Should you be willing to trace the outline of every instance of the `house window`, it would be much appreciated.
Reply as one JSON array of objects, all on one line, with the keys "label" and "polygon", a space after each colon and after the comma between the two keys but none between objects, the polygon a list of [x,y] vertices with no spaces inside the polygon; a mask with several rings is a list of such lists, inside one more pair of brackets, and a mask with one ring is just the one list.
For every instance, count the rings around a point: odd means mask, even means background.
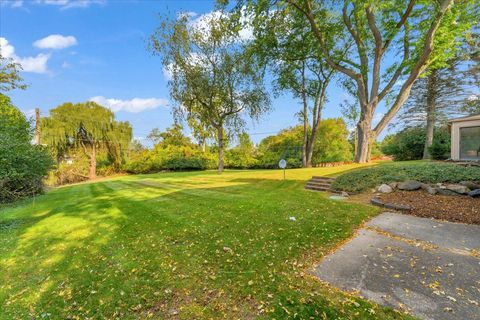
[{"label": "house window", "polygon": [[475,127],[466,127],[460,128],[460,158],[466,160],[480,160],[480,125]]}]

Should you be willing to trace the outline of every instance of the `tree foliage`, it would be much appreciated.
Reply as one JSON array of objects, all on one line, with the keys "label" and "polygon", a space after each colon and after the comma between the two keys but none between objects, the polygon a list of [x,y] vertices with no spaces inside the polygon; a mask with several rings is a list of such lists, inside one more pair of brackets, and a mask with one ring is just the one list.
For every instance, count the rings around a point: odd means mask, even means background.
[{"label": "tree foliage", "polygon": [[[311,27],[304,33],[313,33],[328,64],[353,84],[356,98],[360,106],[360,118],[357,124],[359,146],[356,151],[356,162],[368,161],[372,143],[399,110],[408,97],[412,86],[416,79],[430,67],[438,68],[446,65],[447,61],[453,57],[458,46],[458,41],[468,33],[472,26],[478,24],[478,3],[474,1],[464,1],[444,0],[440,1],[360,0],[329,1],[297,0],[273,1],[275,10],[295,10],[302,14]],[[377,125],[372,128],[372,122],[376,109],[382,103],[386,104],[387,111]],[[253,1],[256,11],[261,12],[271,8],[272,2],[268,0]],[[393,90],[397,91],[391,103],[385,99]]]},{"label": "tree foliage", "polygon": [[118,169],[126,156],[132,137],[132,130],[129,122],[123,122],[115,121],[113,112],[112,111],[93,102],[89,101],[84,103],[65,103],[55,108],[50,110],[50,116],[42,119],[41,126],[41,142],[47,145],[59,162],[66,158],[72,150],[80,149],[89,160],[90,164],[89,173],[89,178],[96,178],[97,156],[100,151],[105,151]]},{"label": "tree foliage", "polygon": [[132,152],[127,162],[122,168],[128,172],[135,173],[147,173],[158,172],[164,170],[203,170],[213,168],[216,158],[212,153],[202,151],[201,149],[192,142],[190,138],[184,135],[182,126],[178,124],[174,124],[163,132],[157,129],[153,129],[149,137],[157,142],[151,150],[145,149],[140,149],[136,152]]},{"label": "tree foliage", "polygon": [[[258,147],[257,156],[258,162],[256,166],[266,168],[277,168],[280,159],[286,159],[288,167],[302,167],[302,152],[303,130],[302,126],[295,127],[286,129],[274,136],[270,136],[262,140]],[[313,153],[312,164],[314,166],[329,162],[343,162],[352,160],[352,149],[348,139],[348,132],[344,120],[339,118],[337,119],[326,119],[321,121]]]},{"label": "tree foliage", "polygon": [[9,202],[27,196],[32,196],[41,193],[43,188],[43,179],[47,174],[53,163],[46,149],[41,146],[31,144],[32,136],[30,126],[22,112],[13,105],[8,97],[0,93],[0,198],[0,202]]},{"label": "tree foliage", "polygon": [[154,53],[161,55],[164,68],[172,75],[169,81],[170,95],[176,103],[175,114],[180,118],[192,118],[207,127],[216,129],[219,155],[219,171],[223,171],[224,133],[241,129],[245,122],[243,115],[256,119],[268,109],[270,105],[268,96],[263,86],[263,74],[254,56],[246,49],[248,44],[241,37],[239,32],[241,27],[227,14],[222,11],[217,11],[215,15],[204,19],[200,24],[192,24],[187,15],[182,15],[175,21],[165,20],[151,38],[151,48]]},{"label": "tree foliage", "polygon": [[303,126],[302,163],[303,167],[310,167],[312,163],[313,152],[324,105],[327,101],[327,89],[336,71],[328,65],[312,33],[305,33],[304,30],[309,28],[308,22],[299,11],[291,10],[274,10],[267,15],[258,14],[254,20],[255,36],[255,45],[253,49],[255,54],[260,56],[264,64],[269,66],[271,73],[274,77],[273,87],[277,95],[287,90],[300,101],[302,106],[298,114]]},{"label": "tree foliage", "polygon": [[175,146],[192,145],[191,140],[183,134],[183,127],[179,124],[174,124],[163,132],[156,128],[152,129],[147,138],[154,143],[154,145],[166,146],[171,145]]},{"label": "tree foliage", "polygon": [[21,65],[15,62],[10,58],[6,58],[0,53],[0,93],[5,92],[16,89],[21,89],[23,90],[27,88],[27,85],[23,82],[23,78],[19,74],[22,69]]},{"label": "tree foliage", "polygon": [[[393,156],[395,161],[414,160],[422,159],[425,146],[425,140],[426,134],[425,127],[415,127],[411,128],[407,128],[397,133],[385,137],[381,145],[383,153]],[[433,143],[430,149],[433,159],[445,159],[449,157],[450,149],[450,141],[448,129],[444,128],[437,128],[434,133]]]},{"label": "tree foliage", "polygon": [[249,136],[246,132],[242,132],[238,137],[238,145],[234,147],[227,150],[226,155],[226,167],[230,168],[243,169],[255,167],[257,163],[256,154],[256,150],[255,146]]}]

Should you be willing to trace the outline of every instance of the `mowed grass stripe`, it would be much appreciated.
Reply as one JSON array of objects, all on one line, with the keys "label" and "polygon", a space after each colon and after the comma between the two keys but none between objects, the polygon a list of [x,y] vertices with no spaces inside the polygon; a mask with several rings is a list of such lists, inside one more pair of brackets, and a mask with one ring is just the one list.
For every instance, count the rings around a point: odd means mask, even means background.
[{"label": "mowed grass stripe", "polygon": [[[234,318],[287,318],[297,314],[297,318],[371,318],[386,319],[403,318],[396,313],[331,290],[308,276],[308,269],[330,249],[350,236],[362,221],[377,213],[376,208],[328,200],[322,193],[304,192],[302,179],[273,179],[270,172],[236,171],[220,176],[215,173],[178,173],[119,177],[109,180],[57,189],[37,199],[33,211],[31,202],[1,210],[0,222],[31,218],[29,223],[19,225],[14,232],[0,232],[0,236],[9,242],[8,247],[0,251],[0,266],[8,271],[0,274],[0,319],[21,319],[51,314],[50,318],[164,319],[181,317],[187,319]],[[293,215],[297,221],[288,220]],[[302,177],[305,172],[297,171]]]}]

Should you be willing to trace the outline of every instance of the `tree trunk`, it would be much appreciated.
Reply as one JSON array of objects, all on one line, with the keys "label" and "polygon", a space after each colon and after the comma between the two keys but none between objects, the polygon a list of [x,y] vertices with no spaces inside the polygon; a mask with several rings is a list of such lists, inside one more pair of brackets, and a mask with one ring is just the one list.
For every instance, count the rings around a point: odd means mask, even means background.
[{"label": "tree trunk", "polygon": [[219,155],[218,164],[218,173],[222,173],[224,168],[224,162],[223,164],[224,158],[223,160],[224,154],[224,138],[223,134],[224,134],[222,125],[221,125],[217,127],[218,147],[218,157]]},{"label": "tree trunk", "polygon": [[307,148],[306,167],[310,168],[311,166],[312,168],[312,162],[314,147],[320,124],[320,117],[315,124],[312,127],[312,131]]},{"label": "tree trunk", "polygon": [[355,158],[355,162],[360,163],[365,163],[369,162],[370,158],[373,137],[371,127],[372,115],[365,115],[363,119],[358,123],[357,128],[357,138],[358,138]]},{"label": "tree trunk", "polygon": [[89,176],[90,179],[96,179],[96,147],[94,143],[92,146],[92,153],[90,157],[90,161]]},{"label": "tree trunk", "polygon": [[424,151],[423,155],[423,159],[430,159],[431,157],[429,151],[429,147],[433,144],[434,131],[436,119],[436,96],[437,74],[437,70],[432,70],[431,74],[428,76],[427,83],[427,110],[426,133],[426,137]]},{"label": "tree trunk", "polygon": [[312,167],[312,162],[314,145],[314,141],[313,132],[312,135],[310,143],[308,143],[306,150],[306,160],[305,167],[310,168]]},{"label": "tree trunk", "polygon": [[308,150],[311,145],[312,145],[311,140],[309,143],[308,129],[308,125],[307,108],[306,99],[304,96],[304,108],[303,112],[304,124],[303,123],[304,129],[303,135],[302,156],[302,164],[303,168],[311,166],[311,164],[309,164],[308,157]]}]

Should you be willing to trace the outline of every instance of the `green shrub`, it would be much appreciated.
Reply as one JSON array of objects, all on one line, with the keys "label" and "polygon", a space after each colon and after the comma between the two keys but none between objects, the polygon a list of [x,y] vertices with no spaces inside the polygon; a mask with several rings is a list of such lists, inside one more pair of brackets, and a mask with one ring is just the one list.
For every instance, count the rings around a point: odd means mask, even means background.
[{"label": "green shrub", "polygon": [[[392,135],[385,137],[381,145],[381,147],[384,154],[393,156],[395,161],[418,160],[423,158],[426,136],[426,129],[422,127],[417,127],[415,128],[409,128]],[[437,128],[434,133],[433,144],[429,150],[433,160],[442,160],[448,158],[450,150],[450,138],[448,128]]]},{"label": "green shrub", "polygon": [[239,142],[237,146],[233,148],[229,149],[225,152],[225,167],[229,168],[240,169],[244,169],[251,168],[256,166],[258,162],[256,158],[255,159],[256,153],[255,147],[247,133],[243,132],[239,137]]},{"label": "green shrub", "polygon": [[180,146],[170,145],[166,146],[158,145],[152,150],[143,150],[131,156],[130,158],[123,167],[124,170],[131,173],[150,173],[165,170],[203,170],[213,168],[217,162],[214,154],[208,152],[204,152],[193,146]]},{"label": "green shrub", "polygon": [[47,174],[53,163],[47,151],[44,147],[31,144],[32,136],[30,126],[25,117],[17,108],[12,105],[10,99],[6,96],[0,93],[0,202],[10,202],[26,196],[30,196],[41,193],[43,189],[43,179]]},{"label": "green shrub", "polygon": [[81,152],[77,150],[77,152],[71,152],[71,156],[67,159],[63,159],[56,165],[54,169],[50,171],[47,179],[46,184],[50,186],[57,186],[67,184],[82,182],[88,180],[89,171],[89,167],[90,163],[88,158]]},{"label": "green shrub", "polygon": [[393,156],[395,160],[399,161],[410,160],[415,160],[422,159],[424,150],[425,142],[425,128],[409,128],[393,135],[387,136],[384,140],[382,144],[382,151],[387,155]]},{"label": "green shrub", "polygon": [[430,162],[403,162],[401,163],[395,163],[383,164],[378,166],[356,170],[339,176],[332,185],[333,189],[350,192],[361,192],[377,186],[383,183],[399,182],[409,180],[416,180],[425,183],[442,183],[446,182],[453,183],[457,183],[463,181],[480,181],[480,168],[476,167],[463,167],[452,163]]},{"label": "green shrub", "polygon": [[431,156],[432,159],[437,160],[444,160],[449,158],[450,157],[451,145],[450,134],[445,130],[444,130],[437,132],[437,133],[432,144],[429,148],[429,152]]}]

